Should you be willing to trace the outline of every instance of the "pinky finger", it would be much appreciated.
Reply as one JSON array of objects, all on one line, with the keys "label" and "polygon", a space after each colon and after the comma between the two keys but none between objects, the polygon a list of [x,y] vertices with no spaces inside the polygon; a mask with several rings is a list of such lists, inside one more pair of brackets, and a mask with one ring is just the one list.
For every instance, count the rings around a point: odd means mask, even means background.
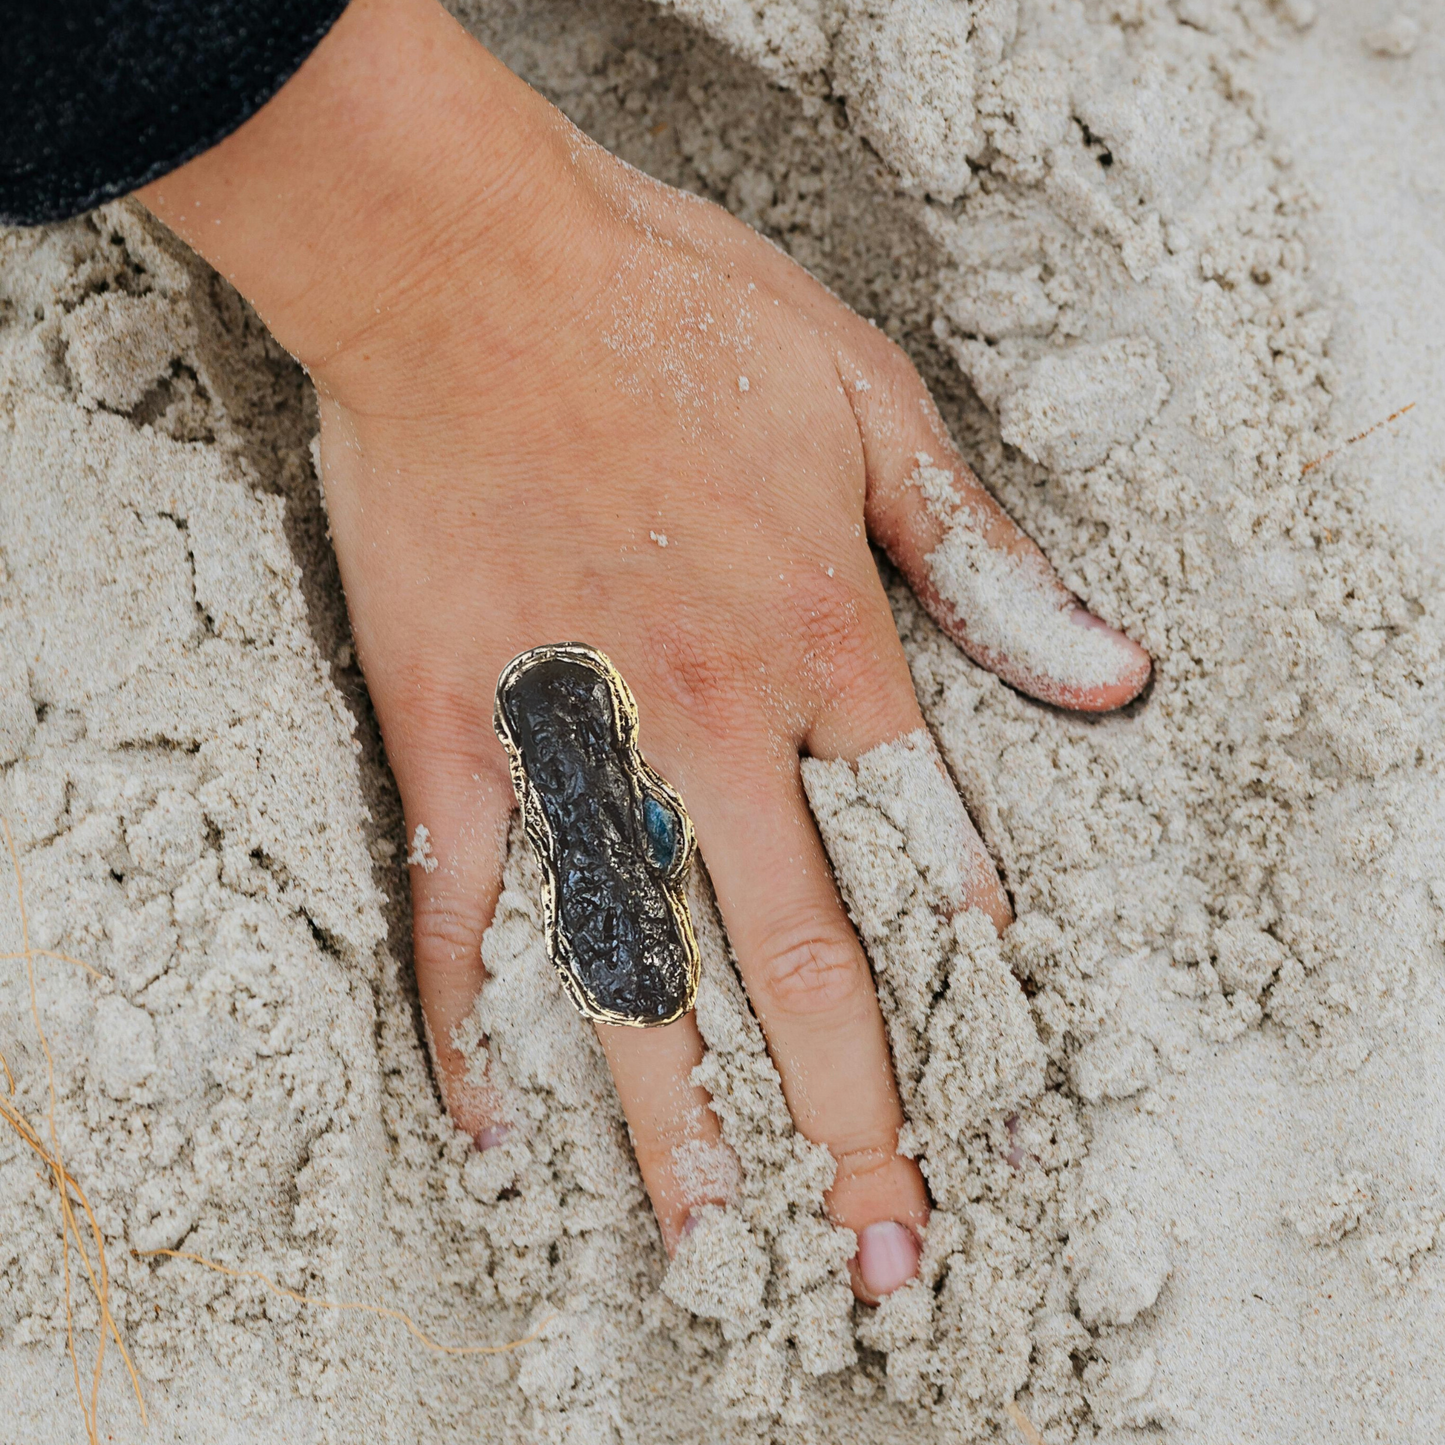
[{"label": "pinky finger", "polygon": [[950,446],[935,444],[935,453],[919,452],[901,494],[893,502],[888,550],[929,612],[974,660],[1024,692],[1043,701],[1078,711],[1103,712],[1122,706],[1138,695],[1150,677],[1151,661],[1141,646],[1095,615],[1064,586],[1036,544],[1014,526]]},{"label": "pinky finger", "polygon": [[1142,690],[1152,671],[1148,654],[1135,642],[1093,614],[1063,584],[1038,546],[1012,521],[959,455],[923,383],[901,352],[869,336],[873,354],[863,360],[869,381],[848,391],[864,447],[868,486],[867,517],[870,534],[888,553],[937,622],[975,660],[1017,688],[1045,702],[1082,711],[1103,712],[1124,705]]}]

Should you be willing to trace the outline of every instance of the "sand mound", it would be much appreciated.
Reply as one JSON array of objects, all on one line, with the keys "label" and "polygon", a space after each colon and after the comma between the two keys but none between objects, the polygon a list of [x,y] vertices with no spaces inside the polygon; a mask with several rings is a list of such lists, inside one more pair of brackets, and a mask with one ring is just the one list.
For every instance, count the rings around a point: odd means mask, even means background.
[{"label": "sand mound", "polygon": [[[35,957],[36,1001],[53,1057],[55,1139],[105,1235],[114,1312],[161,1440],[956,1441],[1018,1438],[1017,1409],[1050,1441],[1424,1439],[1443,1430],[1440,1367],[1440,979],[1445,910],[1440,763],[1442,596],[1381,494],[1429,497],[1428,449],[1338,448],[1364,425],[1329,346],[1335,302],[1313,270],[1317,201],[1267,120],[1258,79],[1322,35],[1348,34],[1353,65],[1421,65],[1430,47],[1375,44],[1398,18],[1335,15],[1304,40],[1305,1],[677,0],[673,3],[463,5],[463,19],[608,147],[756,223],[911,350],[976,468],[1093,607],[1143,640],[1158,661],[1151,693],[1121,716],[1087,722],[1027,702],[960,657],[899,588],[894,607],[930,732],[847,765],[807,764],[807,792],[876,970],[917,1152],[937,1203],[921,1280],[867,1313],[845,1283],[852,1243],[825,1223],[828,1156],[796,1135],[699,874],[704,1078],[744,1172],[737,1205],[713,1212],[667,1269],[599,1054],[544,966],[532,861],[514,845],[468,1044],[489,1036],[521,1128],[484,1156],[451,1134],[429,1079],[406,962],[405,839],[353,660],[311,467],[314,407],[303,379],[229,289],[128,205],[0,242],[0,801],[19,848],[31,948],[76,956],[102,972]],[[19,1138],[0,1129],[0,1441],[82,1437],[67,1351],[66,1267],[85,1389],[100,1315],[62,1235],[54,1185]],[[976,916],[940,923],[955,892],[957,812],[933,762],[941,755],[1006,876],[1020,917],[1002,943]],[[185,1261],[131,1253],[179,1246],[305,1294],[399,1306],[442,1342],[540,1339],[512,1353],[460,1361],[427,1352],[392,1321],[313,1309]],[[51,1079],[31,1016],[26,960],[0,964],[0,1044],[20,1109],[44,1131]],[[101,1380],[105,1437],[142,1438],[113,1344]],[[0,913],[0,953],[23,949],[14,884]]]}]

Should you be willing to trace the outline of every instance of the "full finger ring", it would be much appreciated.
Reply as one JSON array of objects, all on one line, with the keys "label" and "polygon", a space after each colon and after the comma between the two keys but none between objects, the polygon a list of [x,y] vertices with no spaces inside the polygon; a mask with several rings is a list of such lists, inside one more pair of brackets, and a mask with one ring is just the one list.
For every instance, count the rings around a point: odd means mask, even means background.
[{"label": "full finger ring", "polygon": [[589,646],[573,643],[539,646],[519,654],[501,671],[496,690],[493,724],[507,752],[525,830],[543,873],[545,934],[550,959],[580,1013],[594,1021],[642,1027],[668,1024],[694,1007],[700,975],[700,959],[684,885],[694,846],[692,825],[676,791],[647,764],[637,746],[638,710],[630,688],[606,656]]}]

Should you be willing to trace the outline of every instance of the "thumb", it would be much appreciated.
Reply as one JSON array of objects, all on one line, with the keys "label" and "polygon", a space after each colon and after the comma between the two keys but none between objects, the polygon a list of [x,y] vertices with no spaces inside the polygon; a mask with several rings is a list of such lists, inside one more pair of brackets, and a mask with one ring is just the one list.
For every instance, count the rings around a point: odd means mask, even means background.
[{"label": "thumb", "polygon": [[972,659],[1022,691],[1042,701],[1080,711],[1101,712],[1120,707],[1138,695],[1150,677],[1151,660],[1140,646],[1094,615],[1062,583],[1038,546],[1015,525],[959,455],[925,386],[903,352],[876,331],[866,338],[862,355],[840,360],[840,375],[854,411],[863,445],[867,480],[866,520],[871,537],[886,551],[934,619]]}]

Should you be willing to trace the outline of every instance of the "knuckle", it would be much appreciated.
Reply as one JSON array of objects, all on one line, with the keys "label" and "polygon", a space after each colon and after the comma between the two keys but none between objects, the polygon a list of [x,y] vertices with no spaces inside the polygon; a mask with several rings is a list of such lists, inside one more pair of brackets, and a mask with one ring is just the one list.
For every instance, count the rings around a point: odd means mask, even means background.
[{"label": "knuckle", "polygon": [[897,1153],[897,1126],[890,1131],[880,1127],[874,1137],[840,1147],[835,1144],[830,1147],[835,1163],[834,1192],[843,1194],[845,1201],[896,1184],[910,1183],[911,1164]]},{"label": "knuckle", "polygon": [[378,707],[393,730],[404,735],[409,746],[429,757],[456,758],[474,766],[488,757],[493,734],[491,723],[491,692],[468,678],[458,678],[426,659],[403,659],[387,669],[384,682],[379,688]]},{"label": "knuckle", "polygon": [[865,582],[840,575],[832,579],[822,579],[809,596],[803,599],[794,625],[797,644],[801,651],[799,672],[811,682],[819,702],[877,690],[881,678],[892,675],[887,652],[898,647],[896,630],[880,617],[881,598],[871,594]]},{"label": "knuckle", "polygon": [[764,946],[757,961],[758,985],[774,1006],[790,1014],[832,1014],[853,1006],[867,975],[858,941],[841,931],[816,929],[792,936],[782,935]]},{"label": "knuckle", "polygon": [[675,621],[653,627],[649,638],[650,676],[664,700],[698,726],[715,733],[727,734],[735,727],[748,701],[743,680],[745,666],[739,650],[685,622]]},{"label": "knuckle", "polygon": [[902,347],[878,328],[869,326],[862,344],[863,362],[876,383],[881,382],[903,394],[908,390],[923,387],[916,368]]},{"label": "knuckle", "polygon": [[861,590],[847,585],[838,586],[835,579],[827,594],[805,609],[796,620],[796,632],[806,659],[815,664],[830,660],[835,664],[867,655],[871,649],[875,629],[869,626]]},{"label": "knuckle", "polygon": [[952,451],[945,424],[929,391],[912,360],[900,346],[881,332],[874,331],[857,360],[870,381],[868,404],[875,436],[901,448],[906,455],[922,450],[936,457],[944,450]]},{"label": "knuckle", "polygon": [[479,956],[482,931],[482,920],[476,909],[447,898],[418,898],[413,899],[413,945],[418,965],[425,968],[446,968],[471,966]]},{"label": "knuckle", "polygon": [[868,587],[846,568],[836,568],[832,578],[818,570],[798,580],[793,589],[795,625],[800,637],[813,649],[849,640],[866,625],[871,599]]}]

